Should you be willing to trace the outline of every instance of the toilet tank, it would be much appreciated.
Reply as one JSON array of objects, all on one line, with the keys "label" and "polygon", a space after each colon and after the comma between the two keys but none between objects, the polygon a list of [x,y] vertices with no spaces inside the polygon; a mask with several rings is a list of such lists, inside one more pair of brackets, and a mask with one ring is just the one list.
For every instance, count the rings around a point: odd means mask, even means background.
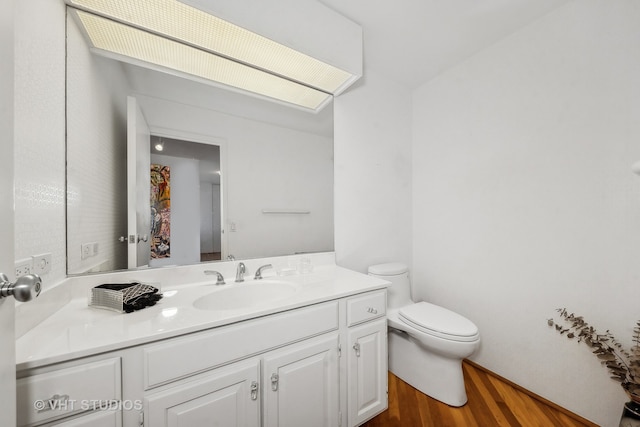
[{"label": "toilet tank", "polygon": [[411,290],[408,267],[403,263],[388,263],[375,265],[368,267],[368,274],[391,282],[391,286],[387,290],[387,305],[390,309],[403,307],[412,303],[411,296]]}]

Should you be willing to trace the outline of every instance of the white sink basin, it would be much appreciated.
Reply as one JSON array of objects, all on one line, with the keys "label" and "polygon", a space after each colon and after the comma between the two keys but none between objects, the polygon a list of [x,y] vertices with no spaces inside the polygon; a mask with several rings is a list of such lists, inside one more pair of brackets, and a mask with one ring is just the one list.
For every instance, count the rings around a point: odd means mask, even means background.
[{"label": "white sink basin", "polygon": [[288,297],[297,291],[297,287],[291,283],[275,280],[264,279],[241,283],[230,283],[226,285],[221,285],[220,288],[195,300],[193,306],[198,309],[207,310],[231,310],[260,305]]}]

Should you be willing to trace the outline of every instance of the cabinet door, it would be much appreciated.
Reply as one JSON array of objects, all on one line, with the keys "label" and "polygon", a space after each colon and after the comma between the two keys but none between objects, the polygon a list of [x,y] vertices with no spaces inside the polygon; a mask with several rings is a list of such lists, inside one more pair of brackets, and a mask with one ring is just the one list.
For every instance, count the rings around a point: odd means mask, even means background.
[{"label": "cabinet door", "polygon": [[273,352],[264,357],[263,383],[264,393],[264,427],[324,427],[337,426],[339,422],[339,391],[338,334],[331,334],[330,336],[311,339]]},{"label": "cabinet door", "polygon": [[348,335],[348,409],[348,426],[357,426],[386,409],[388,405],[387,394],[387,330],[386,317],[357,327],[350,328]]},{"label": "cabinet door", "polygon": [[199,375],[192,380],[160,392],[154,393],[145,398],[145,426],[156,427],[201,426],[247,427],[258,427],[260,423],[259,389],[258,385],[259,375],[259,360],[248,362],[242,362]]}]

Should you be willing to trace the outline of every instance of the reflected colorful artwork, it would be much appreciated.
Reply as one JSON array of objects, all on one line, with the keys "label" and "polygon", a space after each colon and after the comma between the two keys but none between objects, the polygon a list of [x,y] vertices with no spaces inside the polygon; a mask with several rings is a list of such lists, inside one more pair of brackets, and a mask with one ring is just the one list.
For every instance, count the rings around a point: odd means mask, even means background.
[{"label": "reflected colorful artwork", "polygon": [[151,213],[151,258],[170,258],[170,228],[171,210],[170,187],[170,167],[157,164],[151,164],[151,193],[150,197]]}]

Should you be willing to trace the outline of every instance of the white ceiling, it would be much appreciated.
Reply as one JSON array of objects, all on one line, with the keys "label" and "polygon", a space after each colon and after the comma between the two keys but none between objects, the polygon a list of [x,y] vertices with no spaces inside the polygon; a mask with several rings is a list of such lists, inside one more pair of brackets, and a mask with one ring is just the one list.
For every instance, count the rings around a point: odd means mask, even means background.
[{"label": "white ceiling", "polygon": [[534,21],[570,0],[400,0],[396,1],[382,0],[318,0],[322,3],[357,23],[363,27],[365,71],[374,70],[412,89],[430,80],[445,70],[452,67]]}]

